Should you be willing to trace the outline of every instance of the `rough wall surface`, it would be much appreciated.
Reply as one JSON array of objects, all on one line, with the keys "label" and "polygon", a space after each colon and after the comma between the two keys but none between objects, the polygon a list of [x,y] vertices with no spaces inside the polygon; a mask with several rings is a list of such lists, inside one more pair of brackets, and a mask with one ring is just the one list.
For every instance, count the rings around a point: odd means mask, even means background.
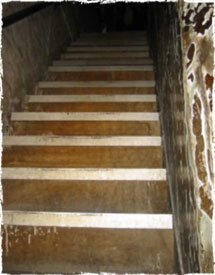
[{"label": "rough wall surface", "polygon": [[16,12],[22,11],[22,10],[30,7],[38,3],[32,2],[20,2],[12,1],[14,2],[10,2],[4,3],[2,13],[2,17],[10,16],[12,14]]},{"label": "rough wall surface", "polygon": [[200,237],[200,261],[203,271],[207,271],[209,255],[205,251],[209,251],[209,247],[211,239],[213,206],[212,197],[212,188],[214,181],[214,176],[212,156],[212,109],[213,75],[213,69],[214,53],[212,31],[213,4],[200,3],[192,4],[186,3],[180,7],[182,38],[183,62],[184,97],[185,102],[187,133],[187,140],[189,144],[189,157],[190,167],[194,176],[199,214],[198,226]]},{"label": "rough wall surface", "polygon": [[[17,111],[22,110],[24,103],[24,98],[27,93],[33,93],[35,84],[40,80],[46,71],[52,60],[58,56],[62,49],[74,36],[76,32],[76,27],[73,15],[73,5],[64,4],[57,7],[53,5],[35,13],[12,25],[7,27],[2,30],[2,50],[3,72],[3,133],[10,133],[10,116],[12,111]],[[10,3],[10,6],[3,4],[3,11],[6,7],[6,14],[11,14],[10,10],[15,11],[18,9],[24,8],[23,3],[16,8],[16,3]]]},{"label": "rough wall surface", "polygon": [[214,177],[212,169],[211,148],[212,130],[211,126],[212,108],[211,100],[213,79],[212,75],[213,65],[213,55],[211,21],[213,6],[204,4],[184,4],[179,7],[177,3],[159,4],[152,5],[150,17],[154,18],[151,22],[151,28],[154,34],[151,39],[152,45],[155,45],[153,51],[156,68],[157,88],[161,118],[163,139],[165,150],[166,162],[174,219],[176,240],[180,271],[184,273],[213,272],[212,248],[212,210],[211,188]]}]

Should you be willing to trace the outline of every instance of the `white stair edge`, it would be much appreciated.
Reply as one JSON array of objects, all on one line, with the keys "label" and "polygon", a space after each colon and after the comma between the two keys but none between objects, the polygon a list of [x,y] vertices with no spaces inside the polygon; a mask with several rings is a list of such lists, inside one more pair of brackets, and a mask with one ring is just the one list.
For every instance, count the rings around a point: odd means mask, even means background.
[{"label": "white stair edge", "polygon": [[153,112],[111,112],[107,113],[103,112],[13,112],[11,116],[11,120],[14,121],[159,121],[159,113]]},{"label": "white stair edge", "polygon": [[65,53],[61,54],[61,58],[64,59],[85,59],[90,58],[88,59],[109,58],[132,58],[141,57],[139,58],[149,57],[149,53],[145,51],[138,52],[136,51],[134,52],[116,52],[118,53],[112,52],[105,52],[83,53]]},{"label": "white stair edge", "polygon": [[103,66],[99,65],[101,66],[49,66],[48,70],[51,72],[90,72],[94,71],[98,72],[109,71],[113,72],[118,71],[124,71],[128,72],[133,71],[154,71],[153,67],[152,65],[148,65],[130,66],[117,65],[115,66]]},{"label": "white stair edge", "polygon": [[4,210],[3,213],[3,224],[6,225],[33,226],[41,226],[79,228],[108,228],[149,229],[173,229],[172,214],[129,214],[101,213],[77,213],[55,212],[40,212],[22,211],[18,211]]},{"label": "white stair edge", "polygon": [[156,95],[127,95],[129,94],[123,95],[112,94],[102,95],[95,95],[91,94],[89,95],[85,94],[87,95],[31,95],[26,97],[27,101],[30,103],[69,103],[74,102],[72,103],[81,102],[86,102],[84,103],[93,102],[122,102],[120,103],[127,102],[136,102],[140,103],[145,102],[156,102]]},{"label": "white stair edge", "polygon": [[142,181],[166,181],[166,169],[135,169],[127,168],[129,169],[101,168],[11,168],[5,167],[7,168],[2,168],[2,179],[13,180],[78,180],[94,180],[98,181],[113,180],[118,180],[129,181],[133,180]]},{"label": "white stair edge", "polygon": [[127,88],[148,87],[155,87],[155,81],[153,80],[134,81],[132,81],[134,80],[130,81],[42,81],[38,83],[38,87],[41,88],[72,88],[72,87],[76,88],[80,87],[81,88],[85,87],[88,88],[96,88],[115,87],[119,88],[123,87]]},{"label": "white stair edge", "polygon": [[139,137],[141,136],[82,136],[3,136],[3,146],[161,146],[161,137],[149,136]]},{"label": "white stair edge", "polygon": [[94,52],[94,51],[98,52],[102,51],[103,52],[110,52],[115,51],[115,52],[119,51],[124,52],[147,51],[149,50],[149,46],[113,46],[97,46],[94,45],[90,46],[84,46],[80,47],[72,46],[67,47],[66,51],[69,52]]}]

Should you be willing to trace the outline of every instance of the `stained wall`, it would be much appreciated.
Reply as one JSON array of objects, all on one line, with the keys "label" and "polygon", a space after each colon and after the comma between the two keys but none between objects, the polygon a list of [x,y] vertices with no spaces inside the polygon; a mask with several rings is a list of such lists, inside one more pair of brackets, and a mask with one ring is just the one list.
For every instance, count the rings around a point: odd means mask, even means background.
[{"label": "stained wall", "polygon": [[150,37],[156,69],[157,91],[162,127],[162,131],[171,200],[174,217],[175,236],[179,263],[181,273],[205,273],[213,272],[212,233],[212,215],[213,211],[212,192],[212,187],[214,183],[214,172],[212,166],[212,106],[213,62],[214,50],[212,40],[212,22],[213,4],[188,4],[179,2],[182,4],[173,3],[163,4],[159,3],[151,5],[149,17],[150,27]]},{"label": "stained wall", "polygon": [[[12,111],[19,111],[23,110],[26,94],[34,93],[34,87],[37,82],[42,79],[48,67],[54,59],[58,58],[60,53],[64,47],[68,44],[70,40],[74,39],[77,33],[78,28],[75,19],[74,12],[74,8],[72,4],[65,3],[57,6],[52,5],[29,16],[7,27],[2,30],[2,51],[3,73],[3,99],[2,103],[3,111],[3,133],[10,133],[10,117]],[[23,9],[34,3],[23,3],[3,3],[3,15],[6,16]]]}]

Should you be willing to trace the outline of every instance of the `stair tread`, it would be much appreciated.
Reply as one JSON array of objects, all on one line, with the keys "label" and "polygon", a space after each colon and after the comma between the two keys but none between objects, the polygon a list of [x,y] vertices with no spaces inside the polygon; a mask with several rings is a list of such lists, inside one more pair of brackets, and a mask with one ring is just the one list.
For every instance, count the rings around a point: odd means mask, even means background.
[{"label": "stair tread", "polygon": [[110,136],[116,136],[120,135],[125,136],[149,136],[151,135],[156,136],[160,136],[160,124],[159,120],[155,121],[72,121],[64,120],[62,124],[62,120],[56,121],[52,121],[31,120],[27,121],[12,121],[13,134],[18,135],[67,135],[71,136],[82,135],[89,136],[93,135],[102,136],[106,135]]},{"label": "stair tread", "polygon": [[49,71],[54,72],[67,72],[65,71],[72,72],[78,72],[78,71],[82,72],[89,71],[89,72],[96,71],[100,72],[103,71],[109,71],[113,72],[118,71],[123,71],[127,72],[132,71],[153,71],[153,67],[152,65],[148,65],[130,66],[117,65],[113,66],[109,65],[109,66],[68,66],[49,66]]},{"label": "stair tread", "polygon": [[138,46],[108,46],[102,45],[100,46],[92,45],[90,46],[71,46],[67,47],[66,51],[71,52],[94,52],[103,51],[111,52],[118,51],[125,52],[142,51],[148,51],[149,49],[149,47],[147,45],[143,46],[142,45]]},{"label": "stair tread", "polygon": [[139,81],[141,80],[133,81],[113,81],[110,80],[106,81],[41,81],[38,83],[38,87],[40,88],[61,87],[59,88],[68,87],[78,87],[85,88],[83,87],[92,88],[100,88],[107,87],[116,88],[120,87],[121,88],[127,88],[129,87],[133,88],[150,87],[154,87],[155,85],[155,81],[153,80],[145,80]]},{"label": "stair tread", "polygon": [[98,102],[77,102],[71,102],[66,102],[30,102],[26,104],[25,111],[32,112],[87,112],[85,113],[94,112],[118,112],[116,113],[125,112],[156,112],[157,110],[157,106],[155,102]]},{"label": "stair tread", "polygon": [[145,31],[113,31],[104,33],[100,32],[86,32],[80,33],[80,37],[86,37],[90,36],[88,37],[97,36],[112,36],[116,35],[117,37],[120,36],[126,36],[126,37],[130,35],[131,36],[140,36],[147,35],[147,32]]},{"label": "stair tread", "polygon": [[75,41],[70,44],[71,46],[75,45],[76,46],[85,46],[83,45],[89,46],[91,45],[98,46],[102,45],[107,46],[123,46],[121,45],[130,46],[130,45],[137,46],[148,46],[148,41],[146,40],[128,40],[110,39],[112,40],[105,39],[97,40],[95,44],[95,40],[83,39],[84,40],[79,40]]},{"label": "stair tread", "polygon": [[[174,240],[172,229],[149,229],[97,229],[89,228],[85,229],[81,228],[45,227],[13,226],[3,226],[3,233],[4,236],[3,245],[6,251],[8,247],[8,254],[10,257],[5,256],[4,260],[4,268],[9,271],[32,273],[64,273],[69,274],[72,272],[86,272],[99,273],[104,272],[123,273],[153,273],[151,274],[159,273],[170,274],[174,273],[174,259],[173,244]],[[7,245],[10,243],[12,248]]]},{"label": "stair tread", "polygon": [[170,213],[170,207],[168,199],[168,187],[166,181],[107,181],[103,180],[99,181],[93,181],[87,180],[83,181],[67,180],[69,181],[59,180],[3,180],[2,184],[4,201],[3,208],[5,210],[41,211],[71,212],[122,213],[149,213],[153,214]]},{"label": "stair tread", "polygon": [[102,66],[109,65],[129,65],[127,66],[134,65],[153,65],[153,62],[151,58],[127,58],[106,58],[94,60],[88,59],[81,59],[77,60],[73,59],[69,60],[59,60],[53,61],[53,65],[56,66],[70,66],[77,65],[82,66],[99,65],[97,66],[104,65]]},{"label": "stair tread", "polygon": [[137,58],[149,57],[149,53],[145,51],[143,52],[144,51],[136,52],[138,51],[128,52],[124,52],[118,51],[120,52],[103,52],[85,53],[72,53],[66,52],[61,54],[61,59],[79,59],[96,58],[94,59],[101,58]]},{"label": "stair tread", "polygon": [[124,95],[133,93],[134,94],[151,94],[155,95],[155,87],[129,87],[131,88],[121,87],[62,87],[41,87],[41,89],[38,85],[37,90],[37,94],[56,95],[71,95],[71,94],[75,95],[98,94],[104,95],[109,94],[117,94]]},{"label": "stair tread", "polygon": [[78,146],[67,146],[63,145],[59,146],[16,146],[4,147],[4,154],[2,160],[2,165],[5,167],[34,167],[67,168],[162,168],[162,153],[161,146],[145,146],[141,147],[127,146]]}]

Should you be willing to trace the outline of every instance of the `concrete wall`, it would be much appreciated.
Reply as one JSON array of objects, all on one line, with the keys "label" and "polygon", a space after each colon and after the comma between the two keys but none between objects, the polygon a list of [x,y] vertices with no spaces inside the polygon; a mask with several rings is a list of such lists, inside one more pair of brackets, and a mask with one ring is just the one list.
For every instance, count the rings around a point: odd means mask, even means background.
[{"label": "concrete wall", "polygon": [[[25,95],[29,93],[34,93],[34,87],[37,82],[43,78],[44,74],[47,70],[48,65],[50,65],[52,60],[56,59],[63,48],[67,45],[69,41],[75,37],[77,30],[77,25],[74,19],[74,5],[65,3],[57,7],[53,5],[35,13],[32,15],[14,24],[3,29],[2,34],[2,49],[3,71],[3,99],[2,103],[3,107],[3,129],[4,133],[10,133],[10,116],[12,111],[19,111],[23,109]],[[7,3],[3,4],[3,15],[9,15],[16,11],[29,7],[30,3]]]},{"label": "concrete wall", "polygon": [[165,150],[166,162],[174,219],[178,256],[181,273],[208,272],[213,272],[212,243],[212,186],[214,182],[214,172],[212,168],[212,105],[211,100],[213,79],[212,75],[213,67],[213,57],[214,51],[212,43],[212,18],[213,6],[209,4],[181,4],[180,6],[176,3],[159,3],[151,5],[149,19],[151,26],[149,35],[153,33],[151,40],[156,68],[157,91],[161,116],[163,140]]}]

